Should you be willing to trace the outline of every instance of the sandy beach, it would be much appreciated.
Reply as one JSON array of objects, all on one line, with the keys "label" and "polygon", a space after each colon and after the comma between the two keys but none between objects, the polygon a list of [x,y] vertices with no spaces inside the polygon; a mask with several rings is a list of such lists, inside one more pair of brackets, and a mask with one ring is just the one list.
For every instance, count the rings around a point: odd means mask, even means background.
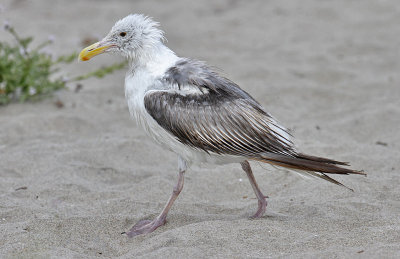
[{"label": "sandy beach", "polygon": [[[266,216],[257,220],[248,219],[257,209],[257,201],[245,174],[238,164],[215,167],[196,164],[187,172],[183,191],[170,212],[167,224],[151,234],[130,238],[122,234],[139,220],[157,216],[167,200],[177,179],[177,158],[175,154],[162,149],[152,142],[130,117],[124,95],[124,69],[102,79],[90,79],[82,82],[83,88],[77,93],[73,82],[50,98],[34,103],[18,103],[0,107],[0,258],[288,258],[400,258],[400,6],[396,0],[376,1],[319,1],[315,0],[295,1],[237,1],[233,0],[213,1],[82,1],[6,0],[1,3],[0,23],[7,19],[22,36],[35,36],[34,44],[53,35],[56,40],[50,49],[58,56],[83,49],[85,39],[99,39],[106,35],[116,21],[130,13],[143,13],[159,21],[168,41],[166,45],[180,56],[199,59],[221,69],[223,74],[237,83],[254,97],[285,126],[291,129],[301,152],[351,162],[353,169],[363,169],[369,176],[340,176],[335,178],[351,188],[354,192],[320,180],[305,179],[288,170],[252,162],[258,185],[269,198]],[[110,55],[102,55],[88,62],[76,62],[65,67],[64,73],[69,76],[85,73],[122,58]],[[1,29],[0,41],[12,38]]]}]

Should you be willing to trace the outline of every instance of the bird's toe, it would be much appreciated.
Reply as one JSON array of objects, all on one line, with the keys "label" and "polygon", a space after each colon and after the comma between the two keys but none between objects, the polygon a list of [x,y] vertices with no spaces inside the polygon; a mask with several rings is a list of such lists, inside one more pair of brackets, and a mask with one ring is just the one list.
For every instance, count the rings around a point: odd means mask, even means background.
[{"label": "bird's toe", "polygon": [[138,235],[150,233],[152,232],[159,227],[165,224],[167,222],[164,220],[156,219],[154,220],[142,220],[138,222],[126,233],[129,237],[133,237]]}]

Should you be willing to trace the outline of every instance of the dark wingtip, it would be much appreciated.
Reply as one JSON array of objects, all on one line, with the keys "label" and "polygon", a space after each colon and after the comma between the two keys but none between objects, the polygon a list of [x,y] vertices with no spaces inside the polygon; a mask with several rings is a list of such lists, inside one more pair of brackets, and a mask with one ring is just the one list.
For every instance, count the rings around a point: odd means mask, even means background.
[{"label": "dark wingtip", "polygon": [[350,165],[349,162],[344,162],[335,160],[322,157],[319,157],[305,154],[301,153],[300,153],[295,156],[298,158],[309,160],[317,162],[321,162],[323,163],[339,165],[348,166]]},{"label": "dark wingtip", "polygon": [[354,170],[355,175],[356,174],[358,174],[362,175],[367,176],[367,173],[364,172],[364,170]]}]

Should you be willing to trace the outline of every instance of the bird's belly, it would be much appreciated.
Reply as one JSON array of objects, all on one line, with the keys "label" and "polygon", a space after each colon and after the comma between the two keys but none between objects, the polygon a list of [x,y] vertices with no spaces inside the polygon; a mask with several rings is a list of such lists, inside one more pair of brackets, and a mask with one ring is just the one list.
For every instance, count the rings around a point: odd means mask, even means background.
[{"label": "bird's belly", "polygon": [[153,139],[154,141],[165,149],[169,150],[175,153],[183,158],[187,162],[189,166],[192,164],[198,164],[205,163],[221,165],[224,164],[241,162],[245,160],[244,157],[229,155],[223,155],[214,153],[191,147],[182,143],[176,138],[162,127],[144,110],[141,112],[136,111],[133,115],[138,123],[141,125],[149,137]]}]

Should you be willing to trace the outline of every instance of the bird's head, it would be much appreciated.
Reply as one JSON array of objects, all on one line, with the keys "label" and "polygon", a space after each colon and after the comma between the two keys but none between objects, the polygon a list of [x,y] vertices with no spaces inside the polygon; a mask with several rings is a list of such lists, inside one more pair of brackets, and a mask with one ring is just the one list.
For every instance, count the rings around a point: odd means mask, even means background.
[{"label": "bird's head", "polygon": [[160,44],[163,40],[163,32],[158,27],[158,23],[153,21],[151,18],[140,14],[132,14],[116,22],[116,23],[106,37],[100,41],[85,48],[79,53],[79,60],[86,61],[97,55],[107,52],[117,52],[129,58],[133,59],[142,53],[145,53],[147,49],[151,48]]}]

